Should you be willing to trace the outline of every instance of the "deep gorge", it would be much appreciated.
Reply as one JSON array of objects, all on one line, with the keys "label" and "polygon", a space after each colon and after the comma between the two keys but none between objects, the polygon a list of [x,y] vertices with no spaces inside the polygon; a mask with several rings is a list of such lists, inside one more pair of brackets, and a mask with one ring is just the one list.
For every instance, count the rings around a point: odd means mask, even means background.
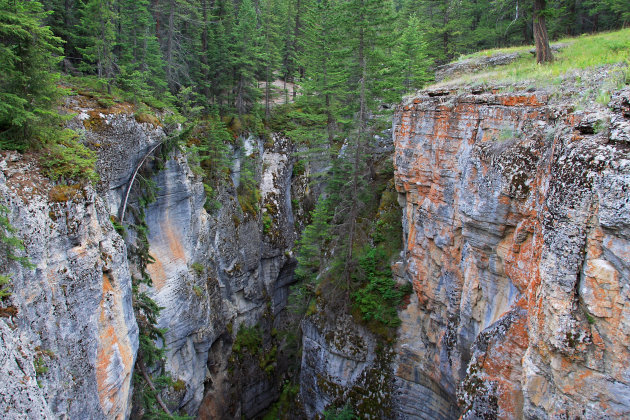
[{"label": "deep gorge", "polygon": [[[313,418],[331,407],[351,402],[359,418],[520,418],[625,416],[628,412],[626,369],[628,300],[628,186],[630,171],[626,136],[630,105],[627,88],[615,94],[609,111],[589,114],[552,101],[546,93],[431,90],[409,99],[396,110],[391,137],[379,140],[383,159],[393,158],[403,232],[403,252],[393,266],[395,279],[413,284],[414,292],[399,313],[402,321],[394,341],[386,343],[351,315],[330,316],[323,301],[300,323],[301,359],[289,360],[280,334],[292,316],[286,307],[296,261],[292,252],[300,227],[301,203],[314,202],[306,180],[312,168],[295,173],[296,148],[289,139],[276,135],[269,141],[249,136],[231,152],[238,160],[253,158],[261,196],[260,213],[246,214],[235,196],[238,179],[219,193],[220,209],[206,212],[204,187],[180,149],[175,148],[159,169],[154,168],[155,200],[145,206],[148,248],[154,262],[146,266],[154,285],[146,290],[162,308],[157,325],[165,329],[166,367],[176,382],[164,396],[171,410],[205,418],[257,418],[278,399],[286,380],[300,374],[293,416]],[[8,416],[35,418],[125,418],[132,413],[132,372],[138,348],[138,329],[132,308],[131,278],[139,268],[133,264],[134,226],[121,236],[109,220],[116,215],[134,163],[166,135],[158,125],[138,121],[125,112],[92,111],[79,96],[67,104],[78,112],[70,126],[86,130],[85,142],[98,143],[100,184],[63,191],[38,174],[37,163],[25,155],[3,152],[1,192],[35,269],[16,268],[12,303],[17,313],[2,319],[2,402]],[[598,133],[591,128],[600,120],[611,121],[610,129]],[[132,192],[131,206],[139,207],[140,195]]]}]

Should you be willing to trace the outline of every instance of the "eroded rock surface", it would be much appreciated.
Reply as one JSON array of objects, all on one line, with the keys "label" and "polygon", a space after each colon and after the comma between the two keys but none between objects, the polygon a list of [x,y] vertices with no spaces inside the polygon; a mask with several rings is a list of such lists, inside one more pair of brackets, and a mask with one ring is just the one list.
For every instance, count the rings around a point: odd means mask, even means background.
[{"label": "eroded rock surface", "polygon": [[112,225],[104,202],[91,187],[53,187],[48,180],[40,175],[38,165],[31,157],[5,152],[0,163],[0,197],[10,211],[10,221],[17,230],[15,235],[22,239],[34,269],[25,268],[12,261],[8,266],[12,279],[10,304],[14,314],[1,322],[5,357],[0,383],[5,384],[0,409],[8,418],[123,418],[129,415],[132,372],[138,346],[138,331],[131,304],[131,284],[125,244]]},{"label": "eroded rock surface", "polygon": [[429,416],[415,407],[416,400],[403,393],[397,404],[403,418],[451,418],[458,410],[466,418],[624,417],[630,415],[630,388],[628,364],[630,301],[630,221],[630,153],[625,143],[629,89],[616,93],[611,107],[589,112],[574,112],[570,106],[551,102],[545,93],[493,93],[463,94],[426,92],[399,107],[394,123],[396,183],[404,209],[406,274],[416,290],[417,302],[402,313],[403,324],[397,346],[396,374],[404,387],[415,388],[439,407],[452,406]]},{"label": "eroded rock surface", "polygon": [[[14,262],[2,261],[13,274],[12,298],[0,307],[4,319],[0,319],[0,338],[5,346],[0,354],[6,362],[0,372],[0,410],[5,418],[128,418],[131,412],[132,374],[138,350],[138,331],[132,307],[131,277],[138,269],[128,262],[132,251],[110,222],[117,217],[130,177],[144,156],[167,137],[157,117],[137,114],[129,103],[101,109],[94,100],[80,96],[67,99],[66,107],[77,114],[68,125],[80,133],[84,142],[97,152],[100,181],[93,187],[56,185],[41,175],[35,158],[5,152],[0,163],[0,201],[10,209],[10,220],[25,243],[26,253],[36,268],[30,271]],[[208,418],[254,417],[276,400],[284,371],[277,359],[267,360],[264,367],[258,359],[246,360],[235,372],[231,349],[240,324],[260,327],[266,351],[276,346],[272,332],[281,322],[295,263],[291,251],[295,238],[291,196],[293,159],[293,144],[278,135],[266,143],[253,137],[231,148],[236,162],[245,157],[253,162],[256,181],[260,188],[260,208],[252,213],[244,212],[237,199],[236,184],[227,183],[219,189],[220,209],[208,213],[204,208],[206,197],[201,177],[193,172],[184,153],[176,148],[160,167],[150,158],[142,174],[157,184],[155,200],[144,209],[150,253],[156,262],[147,266],[154,286],[146,290],[162,309],[157,325],[166,331],[166,367],[176,383],[163,397],[170,409]],[[143,188],[138,184],[131,190],[125,222],[129,244],[133,244]]]}]

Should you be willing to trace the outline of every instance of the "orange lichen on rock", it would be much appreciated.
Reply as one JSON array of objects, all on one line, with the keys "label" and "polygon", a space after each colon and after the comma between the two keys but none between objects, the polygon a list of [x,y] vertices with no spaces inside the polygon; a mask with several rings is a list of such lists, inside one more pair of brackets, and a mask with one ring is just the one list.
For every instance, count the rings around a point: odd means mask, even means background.
[{"label": "orange lichen on rock", "polygon": [[541,106],[544,105],[541,103],[536,95],[508,95],[506,96],[501,96],[500,100],[503,105],[508,106],[528,106],[532,107]]},{"label": "orange lichen on rock", "polygon": [[96,376],[98,393],[102,409],[108,418],[121,419],[125,418],[128,408],[128,397],[131,384],[131,375],[134,362],[134,358],[126,324],[123,315],[122,304],[122,298],[119,291],[112,287],[113,278],[107,273],[103,273],[103,295],[100,307],[98,343],[96,367]]},{"label": "orange lichen on rock", "polygon": [[[630,416],[628,373],[630,369],[630,294],[627,289],[630,255],[627,191],[630,187],[630,155],[628,149],[583,125],[605,120],[628,120],[626,115],[576,117],[571,106],[549,104],[544,93],[502,93],[497,90],[483,94],[425,93],[398,109],[394,122],[396,188],[405,199],[404,219],[407,276],[414,285],[420,312],[402,322],[417,320],[418,337],[426,337],[417,362],[444,390],[453,390],[463,385],[464,416],[490,418],[551,417],[559,413],[591,417],[604,407],[617,416]],[[505,320],[515,313],[520,315],[511,324]],[[440,366],[440,373],[431,372],[429,366]]]}]

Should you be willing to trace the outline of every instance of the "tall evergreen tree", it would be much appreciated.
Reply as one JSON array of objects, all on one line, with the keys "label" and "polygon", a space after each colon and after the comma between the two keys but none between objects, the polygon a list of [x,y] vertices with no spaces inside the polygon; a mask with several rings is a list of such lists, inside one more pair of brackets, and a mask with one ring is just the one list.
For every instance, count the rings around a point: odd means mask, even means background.
[{"label": "tall evergreen tree", "polygon": [[55,107],[60,92],[56,85],[59,75],[55,69],[62,55],[61,39],[55,37],[49,27],[42,26],[46,15],[41,3],[37,1],[22,1],[0,0],[0,67],[2,71],[0,78],[0,147],[6,148],[23,149],[31,145],[45,143],[55,140],[60,131],[59,127],[60,117]]},{"label": "tall evergreen tree", "polygon": [[258,21],[258,16],[252,0],[242,0],[237,13],[237,21],[234,31],[234,51],[231,57],[231,63],[234,71],[235,91],[234,105],[239,114],[244,114],[250,111],[259,98],[259,92],[256,75],[261,67],[261,63],[263,59],[261,30]]},{"label": "tall evergreen tree", "polygon": [[423,39],[420,20],[418,19],[417,15],[413,14],[409,18],[406,26],[401,33],[398,45],[395,48],[395,66],[394,73],[397,77],[397,83],[404,93],[410,93],[415,89],[419,89],[432,78],[429,68],[432,63],[428,56],[426,43]]},{"label": "tall evergreen tree", "polygon": [[115,63],[114,53],[115,39],[115,17],[112,0],[88,0],[83,6],[79,13],[80,17],[77,32],[79,35],[80,43],[78,49],[84,59],[79,67],[81,70],[96,73],[98,77],[104,79],[109,87],[115,71],[114,67]]},{"label": "tall evergreen tree", "polygon": [[534,0],[534,12],[533,19],[534,37],[536,48],[536,59],[538,63],[548,62],[553,60],[553,56],[550,47],[546,24],[546,0]]},{"label": "tall evergreen tree", "polygon": [[120,50],[118,62],[119,73],[118,78],[119,84],[124,88],[132,92],[136,101],[150,95],[169,99],[164,63],[156,35],[155,17],[150,13],[148,0],[120,0],[120,22],[117,42]]},{"label": "tall evergreen tree", "polygon": [[262,69],[261,79],[265,81],[264,98],[266,119],[270,118],[273,91],[272,90],[276,71],[279,67],[281,56],[282,32],[282,23],[286,21],[287,9],[285,0],[260,0],[259,4],[261,19],[261,40],[262,44],[261,55]]}]

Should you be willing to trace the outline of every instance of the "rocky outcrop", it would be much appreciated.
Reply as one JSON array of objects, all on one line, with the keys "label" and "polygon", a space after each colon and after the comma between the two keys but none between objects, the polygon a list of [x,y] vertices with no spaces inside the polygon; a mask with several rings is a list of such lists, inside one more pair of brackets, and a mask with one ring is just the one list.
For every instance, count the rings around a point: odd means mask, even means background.
[{"label": "rocky outcrop", "polygon": [[[202,418],[229,418],[243,414],[249,418],[268,406],[277,397],[278,389],[275,379],[264,374],[234,377],[230,360],[232,339],[241,324],[249,326],[260,325],[268,339],[273,326],[273,320],[286,306],[288,286],[293,282],[293,269],[295,262],[290,253],[294,238],[290,193],[292,171],[291,144],[278,136],[271,147],[265,149],[262,141],[254,138],[246,139],[246,146],[234,152],[241,158],[255,159],[261,184],[262,212],[255,214],[244,213],[241,209],[233,186],[227,186],[220,196],[221,208],[209,215],[204,209],[205,196],[202,181],[192,173],[183,155],[177,154],[155,178],[158,188],[157,200],[146,208],[150,250],[155,262],[148,267],[154,283],[152,294],[157,303],[164,308],[160,314],[159,327],[167,329],[166,344],[169,350],[167,368],[176,379],[184,382],[186,390],[176,406],[195,414],[203,401]],[[245,395],[234,397],[234,385]]]},{"label": "rocky outcrop", "polygon": [[[510,64],[519,59],[530,54],[535,55],[535,49],[528,50],[524,49],[518,49],[510,51],[509,49],[503,52],[500,51],[487,55],[480,53],[468,58],[464,58],[439,66],[435,70],[435,81],[440,82],[483,71]],[[568,46],[570,44],[562,43],[556,43],[551,45],[551,50],[555,53]]]},{"label": "rocky outcrop", "polygon": [[16,229],[16,236],[24,240],[27,255],[35,268],[25,268],[12,261],[8,267],[12,275],[11,316],[0,321],[3,340],[0,409],[8,418],[124,418],[129,415],[132,372],[138,346],[138,331],[131,303],[131,283],[125,244],[112,225],[104,202],[91,187],[54,186],[40,174],[36,161],[27,155],[4,153],[0,165],[0,197],[10,210],[10,222]]},{"label": "rocky outcrop", "polygon": [[334,324],[321,313],[305,319],[302,324],[303,343],[300,379],[301,398],[307,418],[315,418],[326,410],[331,411],[335,408],[349,407],[362,418],[371,419],[392,418],[392,378],[390,366],[392,356],[391,349],[365,327],[358,324],[351,315],[337,315]]},{"label": "rocky outcrop", "polygon": [[402,315],[403,323],[396,348],[395,371],[401,392],[396,407],[402,418],[452,418],[461,412],[464,418],[624,417],[630,414],[630,387],[627,364],[629,344],[630,229],[628,192],[630,188],[630,153],[624,140],[629,90],[625,89],[614,96],[611,108],[577,113],[570,105],[551,101],[546,93],[503,93],[490,91],[458,94],[453,91],[426,92],[399,107],[394,121],[396,184],[404,210],[406,274],[413,283],[417,298]]},{"label": "rocky outcrop", "polygon": [[[110,222],[116,219],[131,175],[147,152],[167,138],[158,118],[138,113],[130,104],[120,104],[100,109],[94,99],[78,96],[67,99],[66,108],[77,114],[68,125],[81,134],[82,141],[97,152],[100,181],[94,187],[57,185],[39,174],[36,159],[15,153],[3,154],[0,164],[0,200],[10,208],[10,219],[26,246],[26,253],[36,268],[31,270],[10,262],[13,295],[1,310],[0,339],[5,343],[0,355],[6,362],[0,372],[0,410],[9,418],[127,418],[131,413],[132,375],[138,350],[138,331],[132,307],[131,277],[138,269],[129,263],[136,236],[134,231],[142,194],[146,194],[139,183],[132,188],[125,220],[127,245]],[[164,344],[167,348],[165,368],[176,382],[163,397],[170,409],[208,418],[254,417],[276,399],[284,371],[278,360],[251,360],[235,371],[231,347],[240,325],[259,326],[267,350],[276,345],[272,331],[281,322],[295,263],[290,250],[295,240],[291,195],[293,170],[292,144],[281,136],[264,142],[254,137],[232,147],[234,160],[251,159],[260,192],[259,210],[243,212],[237,198],[238,179],[219,188],[220,208],[209,213],[203,208],[206,200],[202,178],[193,172],[185,154],[177,148],[159,165],[149,158],[141,175],[157,184],[155,200],[144,209],[150,253],[155,262],[147,266],[154,286],[145,290],[162,308],[157,326],[166,329]]]}]

